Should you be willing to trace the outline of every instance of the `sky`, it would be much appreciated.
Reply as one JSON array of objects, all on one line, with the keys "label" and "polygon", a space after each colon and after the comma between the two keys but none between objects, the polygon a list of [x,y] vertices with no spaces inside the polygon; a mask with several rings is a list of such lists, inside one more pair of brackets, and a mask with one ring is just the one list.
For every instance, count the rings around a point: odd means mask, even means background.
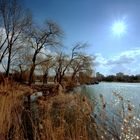
[{"label": "sky", "polygon": [[89,48],[84,51],[91,55],[96,56],[95,66],[95,70],[105,75],[109,75],[114,74],[118,72],[122,72],[126,74],[140,74],[140,13],[140,0],[24,0],[24,4],[26,8],[28,8],[32,11],[34,18],[37,23],[42,24],[45,19],[52,20],[59,24],[65,33],[64,38],[64,43],[66,47],[72,47],[76,42],[80,42],[84,43],[85,42],[89,44]]}]

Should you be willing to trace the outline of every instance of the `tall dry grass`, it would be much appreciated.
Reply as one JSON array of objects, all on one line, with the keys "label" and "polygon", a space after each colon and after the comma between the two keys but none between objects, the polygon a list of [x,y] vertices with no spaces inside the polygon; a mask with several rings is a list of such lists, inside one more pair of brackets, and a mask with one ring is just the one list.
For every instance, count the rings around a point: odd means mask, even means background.
[{"label": "tall dry grass", "polygon": [[55,97],[54,97],[50,100],[44,100],[42,99],[38,101],[38,105],[40,112],[38,123],[39,127],[40,139],[43,140],[91,140],[95,140],[97,139],[97,135],[95,123],[92,119],[90,115],[92,111],[92,108],[90,103],[86,97],[76,94],[78,95],[76,95],[61,94]]},{"label": "tall dry grass", "polygon": [[42,97],[36,102],[32,102],[30,111],[27,107],[27,104],[25,104],[25,96],[27,96],[31,89],[17,84],[16,83],[7,81],[5,80],[4,84],[0,84],[0,140],[92,140],[97,139],[96,127],[94,120],[90,116],[92,109],[90,103],[87,98],[78,94],[73,95],[61,93],[55,95],[58,95],[54,97],[45,98],[47,97]]},{"label": "tall dry grass", "polygon": [[23,101],[24,94],[28,92],[28,88],[22,87],[24,86],[19,86],[19,85],[11,81],[5,80],[0,86],[0,140],[24,140],[25,138],[25,128],[23,122],[23,111],[25,110],[24,108]]},{"label": "tall dry grass", "polygon": [[21,123],[21,118],[22,104],[22,98],[23,94],[20,94],[19,86],[15,84],[13,84],[7,81],[5,81],[3,85],[2,83],[0,86],[0,139],[3,140],[11,139],[15,138],[16,139],[20,139],[22,135],[22,132],[20,131]]},{"label": "tall dry grass", "polygon": [[[103,96],[100,96],[101,100],[101,106],[98,113],[96,117],[96,125],[98,129],[97,129],[98,131],[97,132],[101,139],[108,140],[139,140],[140,138],[140,121],[139,108],[132,103],[131,100],[127,99],[124,98],[120,93],[114,92],[113,93],[115,100],[113,100],[111,104],[107,103],[108,104],[104,104]],[[108,109],[110,105],[110,110],[108,110]]]}]

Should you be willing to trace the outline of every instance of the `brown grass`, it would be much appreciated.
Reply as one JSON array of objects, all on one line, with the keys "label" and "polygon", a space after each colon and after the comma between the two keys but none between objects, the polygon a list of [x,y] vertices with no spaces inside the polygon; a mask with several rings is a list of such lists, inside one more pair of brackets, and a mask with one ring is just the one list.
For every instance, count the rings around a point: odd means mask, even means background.
[{"label": "brown grass", "polygon": [[27,88],[23,88],[23,87],[18,85],[18,84],[4,80],[6,81],[4,83],[0,85],[0,140],[9,140],[14,139],[21,140],[24,138],[23,133],[23,126],[21,117],[22,115],[22,111],[24,110],[23,101],[23,96],[28,90]]},{"label": "brown grass", "polygon": [[55,97],[50,100],[41,100],[38,102],[40,110],[42,110],[40,113],[41,120],[39,123],[41,140],[67,140],[88,140],[92,139],[92,140],[96,139],[96,132],[95,125],[93,119],[92,121],[90,115],[92,111],[92,109],[90,103],[87,99],[87,98],[77,94],[78,95],[70,95],[62,94]]},{"label": "brown grass", "polygon": [[5,81],[5,83],[0,85],[0,140],[92,140],[97,139],[96,127],[94,120],[90,116],[92,109],[91,105],[87,98],[78,94],[73,95],[71,94],[57,94],[57,96],[48,98],[41,97],[36,103],[31,103],[31,110],[26,110],[24,103],[24,96],[30,94],[31,90],[30,88],[16,84],[11,82]]}]

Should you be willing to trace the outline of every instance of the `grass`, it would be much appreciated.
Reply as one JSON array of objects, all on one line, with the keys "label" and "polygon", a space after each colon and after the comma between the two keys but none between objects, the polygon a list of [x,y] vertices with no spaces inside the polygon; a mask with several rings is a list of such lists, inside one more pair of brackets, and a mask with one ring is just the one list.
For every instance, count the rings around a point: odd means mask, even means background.
[{"label": "grass", "polygon": [[35,103],[31,103],[31,107],[30,111],[27,107],[27,104],[25,104],[25,96],[29,95],[32,91],[31,89],[25,86],[16,84],[17,83],[7,81],[5,80],[4,84],[0,84],[0,139],[3,140],[61,140],[93,140],[97,138],[96,128],[94,120],[90,116],[92,109],[91,105],[87,98],[78,94],[68,94],[60,93],[53,97],[45,98],[47,97],[41,97]]},{"label": "grass", "polygon": [[23,88],[16,84],[13,84],[7,81],[4,82],[4,83],[0,85],[0,136],[1,140],[14,139],[21,139],[22,135],[23,135],[21,131],[22,124],[21,121],[21,116],[23,108],[23,99],[22,101],[24,90],[23,92]]},{"label": "grass", "polygon": [[39,106],[39,110],[41,110],[39,119],[41,117],[42,117],[39,122],[39,125],[41,129],[40,131],[41,133],[41,140],[45,140],[48,139],[53,140],[57,140],[61,139],[62,140],[87,140],[91,139],[94,140],[96,137],[96,131],[94,122],[91,118],[90,115],[92,111],[91,105],[87,98],[78,94],[76,95],[61,94],[49,100],[42,100],[42,99],[38,101]]}]

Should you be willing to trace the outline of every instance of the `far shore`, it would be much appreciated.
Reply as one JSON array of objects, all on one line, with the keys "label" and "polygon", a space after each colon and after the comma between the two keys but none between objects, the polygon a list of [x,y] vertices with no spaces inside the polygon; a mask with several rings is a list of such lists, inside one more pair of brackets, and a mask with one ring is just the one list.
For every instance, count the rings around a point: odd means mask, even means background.
[{"label": "far shore", "polygon": [[112,83],[140,83],[140,81],[134,82],[133,82],[125,81],[127,82],[123,81],[102,81],[100,82]]}]

